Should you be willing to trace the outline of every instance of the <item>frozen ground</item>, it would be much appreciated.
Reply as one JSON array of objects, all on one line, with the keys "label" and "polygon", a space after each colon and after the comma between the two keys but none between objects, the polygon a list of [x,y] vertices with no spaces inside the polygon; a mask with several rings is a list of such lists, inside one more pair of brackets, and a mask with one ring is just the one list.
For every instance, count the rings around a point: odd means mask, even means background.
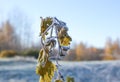
[{"label": "frozen ground", "polygon": [[[60,68],[64,68],[62,70],[63,75],[66,76],[71,76],[75,78],[75,82],[120,82],[120,61],[96,61],[92,62],[61,62],[59,63],[63,66]],[[35,74],[36,60],[32,58],[23,58],[15,57],[17,58],[5,59],[0,59],[0,82],[38,82],[39,78],[39,76]]]}]

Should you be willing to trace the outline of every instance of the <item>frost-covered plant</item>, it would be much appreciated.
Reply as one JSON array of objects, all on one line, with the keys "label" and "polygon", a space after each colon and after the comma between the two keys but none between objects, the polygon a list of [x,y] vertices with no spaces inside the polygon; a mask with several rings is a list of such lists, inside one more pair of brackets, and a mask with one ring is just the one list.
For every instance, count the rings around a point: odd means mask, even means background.
[{"label": "frost-covered plant", "polygon": [[[64,80],[64,79],[59,69],[59,65],[60,66],[58,62],[58,59],[62,59],[63,56],[65,56],[65,52],[68,51],[70,43],[72,40],[70,36],[68,34],[68,29],[65,22],[61,21],[54,17],[50,17],[42,18],[41,16],[41,23],[40,30],[41,28],[40,32],[41,40],[42,48],[39,53],[38,62],[36,69],[36,72],[39,76],[40,74],[40,82],[51,82],[53,78],[55,72],[57,72],[57,79],[55,79],[55,82],[63,82]],[[58,50],[59,51],[55,54],[54,55],[55,51],[55,48],[57,44]],[[56,62],[56,65],[52,62],[53,58]]]}]

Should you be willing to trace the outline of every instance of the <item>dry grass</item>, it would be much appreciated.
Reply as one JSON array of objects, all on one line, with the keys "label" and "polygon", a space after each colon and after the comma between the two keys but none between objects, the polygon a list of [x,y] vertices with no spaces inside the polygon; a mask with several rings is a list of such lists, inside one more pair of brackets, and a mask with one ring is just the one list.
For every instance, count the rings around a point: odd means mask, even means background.
[{"label": "dry grass", "polygon": [[4,50],[0,52],[0,56],[1,58],[8,57],[12,57],[16,55],[16,52],[13,50]]}]

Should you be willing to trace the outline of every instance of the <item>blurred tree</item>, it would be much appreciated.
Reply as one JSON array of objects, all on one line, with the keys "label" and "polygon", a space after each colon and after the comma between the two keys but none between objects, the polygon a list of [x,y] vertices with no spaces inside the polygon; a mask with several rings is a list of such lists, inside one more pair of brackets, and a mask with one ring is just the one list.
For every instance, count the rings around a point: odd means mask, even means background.
[{"label": "blurred tree", "polygon": [[119,38],[117,39],[113,42],[112,48],[113,46],[113,55],[116,59],[120,59],[120,43]]},{"label": "blurred tree", "polygon": [[67,54],[69,54],[65,56],[64,60],[75,61],[77,57],[76,58],[75,49],[70,49]]},{"label": "blurred tree", "polygon": [[119,39],[116,39],[116,41],[114,41],[113,45],[113,49],[115,54],[119,54],[120,47],[120,43]]},{"label": "blurred tree", "polygon": [[4,50],[4,49],[8,50],[12,49],[16,50],[19,49],[20,44],[18,36],[16,35],[12,25],[11,25],[9,21],[6,21],[6,22],[2,24],[2,26],[0,30],[1,30],[0,35],[0,50]]},{"label": "blurred tree", "polygon": [[10,18],[8,18],[12,24],[13,26],[14,24],[14,28],[17,35],[19,35],[21,44],[21,48],[24,49],[29,47],[29,49],[32,45],[31,46],[32,42],[32,37],[33,39],[32,35],[33,37],[33,31],[31,31],[32,28],[31,21],[25,13],[18,8],[14,8],[16,9],[12,9],[14,10],[10,12],[8,17]]},{"label": "blurred tree", "polygon": [[112,53],[113,49],[112,44],[112,40],[109,38],[106,43],[105,48],[105,54],[108,54],[112,55],[113,51]]},{"label": "blurred tree", "polygon": [[114,59],[113,54],[113,49],[114,51],[111,38],[108,38],[105,46],[105,55],[103,57],[104,60],[113,60]]},{"label": "blurred tree", "polygon": [[81,42],[80,44],[76,46],[75,51],[77,56],[77,60],[79,60],[83,58],[83,57],[86,53],[86,45],[85,44]]}]

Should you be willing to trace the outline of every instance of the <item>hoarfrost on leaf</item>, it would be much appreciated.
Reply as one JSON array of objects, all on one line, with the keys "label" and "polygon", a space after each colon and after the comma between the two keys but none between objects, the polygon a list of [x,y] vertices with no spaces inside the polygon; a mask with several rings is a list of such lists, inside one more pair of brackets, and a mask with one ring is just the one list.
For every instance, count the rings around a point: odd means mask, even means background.
[{"label": "hoarfrost on leaf", "polygon": [[[67,32],[68,32],[68,26],[67,28],[66,23],[60,20],[59,20],[55,17],[50,17],[42,18],[41,16],[41,20],[40,33],[41,39],[42,49],[40,51],[38,58],[38,63],[36,69],[36,74],[40,75],[41,79],[40,77],[40,82],[51,82],[54,75],[55,70],[56,71],[60,72],[58,73],[58,77],[59,77],[59,79],[58,79],[54,82],[63,82],[63,78],[61,77],[60,77],[59,76],[61,76],[61,75],[59,68],[60,65],[58,63],[58,59],[62,56],[66,56],[64,55],[63,54],[63,50],[64,52],[67,51],[69,48],[70,43],[72,40],[70,36],[69,36]],[[58,46],[58,53],[54,55],[54,58],[56,62],[57,65],[56,65],[50,60],[51,56],[53,56],[51,53],[53,52],[57,42]],[[53,30],[55,30],[55,33],[53,33]],[[55,34],[55,36],[52,35]]]}]

